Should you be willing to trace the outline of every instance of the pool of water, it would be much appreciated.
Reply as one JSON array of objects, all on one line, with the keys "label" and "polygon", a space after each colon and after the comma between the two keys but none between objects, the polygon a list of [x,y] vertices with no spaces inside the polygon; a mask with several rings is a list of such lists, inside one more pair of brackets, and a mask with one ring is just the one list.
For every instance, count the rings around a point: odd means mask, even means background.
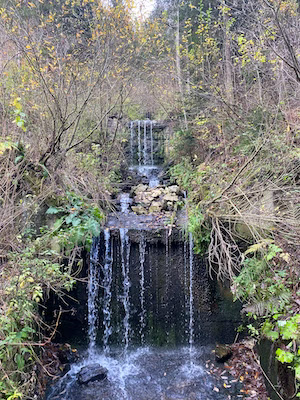
[{"label": "pool of water", "polygon": [[[208,361],[212,359],[212,347],[194,347],[192,355],[189,348],[183,347],[174,349],[140,348],[123,353],[113,352],[108,356],[97,350],[92,356],[74,364],[68,374],[55,386],[50,389],[46,399],[51,400],[58,399],[81,400],[189,400],[240,399],[244,397],[240,392],[240,385],[228,376],[226,370],[222,374],[211,374]],[[98,363],[108,370],[107,379],[101,382],[91,382],[86,385],[79,385],[76,377],[82,366]]]}]

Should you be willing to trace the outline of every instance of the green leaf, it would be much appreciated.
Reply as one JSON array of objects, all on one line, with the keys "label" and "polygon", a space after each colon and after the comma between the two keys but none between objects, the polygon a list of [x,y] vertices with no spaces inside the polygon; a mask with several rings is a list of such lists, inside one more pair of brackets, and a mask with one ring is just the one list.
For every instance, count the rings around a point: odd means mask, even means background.
[{"label": "green leaf", "polygon": [[15,159],[14,163],[17,164],[23,160],[24,156],[22,155],[18,156],[15,158]]},{"label": "green leaf", "polygon": [[274,331],[274,328],[272,324],[268,321],[266,321],[263,326],[262,329],[262,333],[269,339],[273,341],[277,340],[279,337],[279,333],[276,331]]},{"label": "green leaf", "polygon": [[50,206],[46,212],[46,214],[57,214],[62,211],[60,208],[58,208],[51,206],[51,208]]},{"label": "green leaf", "polygon": [[74,214],[70,214],[66,219],[65,222],[68,224],[72,223],[73,217],[74,219]]},{"label": "green leaf", "polygon": [[294,354],[290,352],[283,350],[279,348],[276,351],[276,358],[282,363],[289,363],[293,362],[294,358]]},{"label": "green leaf", "polygon": [[273,240],[270,240],[266,239],[249,247],[244,253],[244,255],[245,255],[256,252],[257,251],[265,247],[266,247],[267,244],[269,244],[273,243]]},{"label": "green leaf", "polygon": [[23,371],[23,370],[25,366],[25,361],[21,354],[16,354],[15,359],[15,361],[17,365],[19,371]]},{"label": "green leaf", "polygon": [[64,218],[60,218],[56,220],[54,224],[54,230],[56,230],[60,228],[64,222]]},{"label": "green leaf", "polygon": [[21,399],[23,397],[22,394],[16,391],[14,393],[7,398],[7,400],[12,400]]},{"label": "green leaf", "polygon": [[[297,365],[296,365],[295,369],[295,373],[296,379],[300,380],[300,364],[299,364]],[[300,396],[300,393],[299,394]]]},{"label": "green leaf", "polygon": [[73,218],[72,221],[72,225],[75,227],[79,226],[81,223],[81,219],[79,218]]},{"label": "green leaf", "polygon": [[279,321],[278,322],[279,325],[279,322],[286,322],[280,326],[280,333],[281,333],[284,340],[291,340],[289,339],[297,340],[299,336],[299,326],[297,321],[295,317],[287,321]]},{"label": "green leaf", "polygon": [[98,207],[95,207],[93,211],[93,213],[94,217],[95,217],[100,220],[103,219],[103,215],[101,211]]}]

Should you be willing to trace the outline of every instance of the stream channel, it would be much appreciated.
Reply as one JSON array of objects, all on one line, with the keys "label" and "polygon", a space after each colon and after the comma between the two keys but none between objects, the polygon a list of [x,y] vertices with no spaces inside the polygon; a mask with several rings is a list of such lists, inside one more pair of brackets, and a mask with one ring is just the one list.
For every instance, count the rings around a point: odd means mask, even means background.
[{"label": "stream channel", "polygon": [[[244,397],[240,391],[240,384],[234,381],[225,388],[222,379],[209,372],[208,363],[215,358],[212,351],[217,343],[233,343],[236,334],[235,329],[240,324],[239,305],[234,303],[226,291],[208,277],[205,260],[193,253],[193,235],[184,233],[182,226],[168,227],[169,214],[163,212],[138,215],[131,210],[132,193],[121,193],[119,200],[119,212],[108,217],[106,224],[99,238],[94,238],[88,268],[89,282],[86,294],[86,305],[81,304],[86,311],[87,328],[81,330],[85,345],[81,346],[79,361],[71,366],[70,371],[48,390],[46,399],[93,400],[180,400],[240,399]],[[160,178],[161,168],[155,165],[161,157],[161,147],[155,121],[133,121],[130,125],[130,148],[129,153],[131,168],[151,188],[165,188]],[[106,378],[83,384],[78,378],[83,370],[92,370],[96,366],[104,368]],[[73,345],[72,336],[77,326],[69,328],[69,338],[63,338]]]}]

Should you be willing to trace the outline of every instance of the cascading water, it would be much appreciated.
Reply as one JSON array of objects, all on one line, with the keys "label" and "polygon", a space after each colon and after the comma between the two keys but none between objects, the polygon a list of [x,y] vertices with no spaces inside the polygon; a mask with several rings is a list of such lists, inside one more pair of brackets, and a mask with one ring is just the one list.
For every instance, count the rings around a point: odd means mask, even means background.
[{"label": "cascading water", "polygon": [[131,121],[130,126],[130,150],[131,160],[131,164],[133,164],[134,152],[133,146],[134,144],[134,125],[133,121]]},{"label": "cascading water", "polygon": [[[211,344],[226,339],[226,330],[216,328],[213,335],[210,319],[214,312],[207,299],[210,291],[207,287],[206,268],[193,253],[194,244],[192,234],[185,238],[175,229],[170,229],[162,224],[159,229],[152,228],[145,215],[145,223],[137,228],[132,228],[128,221],[134,221],[134,213],[129,210],[131,199],[129,193],[122,193],[119,198],[120,212],[116,215],[121,225],[107,224],[100,237],[93,240],[90,256],[90,264],[88,294],[88,352],[82,361],[72,366],[70,371],[49,394],[48,400],[60,399],[77,400],[144,400],[157,399],[180,400],[218,400],[236,399],[233,384],[231,393],[223,387],[223,383],[204,371],[206,360],[211,357]],[[147,179],[150,187],[158,186],[160,182],[158,176],[159,169],[154,166],[154,150],[153,121],[133,121],[130,125],[130,156],[140,174]],[[87,385],[80,385],[77,380],[81,368],[96,363],[107,369],[107,380],[103,382],[92,382]]]},{"label": "cascading water", "polygon": [[141,166],[141,121],[138,121],[138,165]]},{"label": "cascading water", "polygon": [[193,267],[194,259],[193,250],[194,246],[192,234],[190,231],[189,236],[189,248],[190,252],[189,257],[189,267],[190,265],[189,274],[189,349],[191,361],[192,362],[193,353],[194,337],[194,311],[193,307],[194,307],[193,285]]},{"label": "cascading water", "polygon": [[[167,322],[169,319],[169,310],[168,306],[169,290],[170,281],[169,258],[169,233],[167,228],[165,231],[165,294],[164,305],[166,309],[165,313]],[[169,332],[167,329],[167,335],[169,336]],[[169,341],[169,337],[168,338]]]},{"label": "cascading water", "polygon": [[144,165],[148,165],[149,163],[148,145],[147,134],[147,121],[144,121],[144,142],[143,157]]},{"label": "cascading water", "polygon": [[124,328],[124,351],[126,352],[128,348],[129,342],[130,325],[129,321],[130,315],[130,302],[129,295],[130,283],[129,272],[130,250],[130,244],[128,234],[128,230],[124,228],[120,228],[121,250],[122,263],[123,285],[123,302],[124,310],[125,314],[123,322]]},{"label": "cascading water", "polygon": [[90,269],[89,278],[88,301],[88,330],[89,344],[89,348],[88,352],[90,357],[93,354],[96,343],[97,330],[98,316],[98,302],[99,284],[100,278],[99,255],[99,238],[94,238],[93,241],[90,254]]},{"label": "cascading water", "polygon": [[[189,308],[189,300],[188,302],[189,296],[187,296],[188,286],[188,255],[187,253],[188,247],[185,235],[185,232],[183,232],[183,251],[184,271],[184,286],[185,310],[188,310]],[[188,318],[189,313],[185,312],[185,324],[187,324]],[[188,329],[186,329],[186,333],[188,334]]]},{"label": "cascading water", "polygon": [[111,310],[112,288],[112,267],[113,257],[112,248],[110,240],[111,240],[110,233],[109,229],[105,229],[104,233],[105,241],[105,261],[103,271],[103,286],[104,290],[102,307],[103,311],[103,322],[104,328],[103,341],[103,345],[104,351],[107,355],[109,352],[109,338],[112,332],[111,327]]},{"label": "cascading water", "polygon": [[120,197],[121,213],[128,214],[129,212],[129,206],[131,202],[130,196],[129,193],[122,193],[122,195]]},{"label": "cascading water", "polygon": [[142,232],[139,244],[140,266],[140,300],[141,304],[140,323],[140,330],[141,344],[144,344],[144,332],[146,324],[145,321],[146,312],[145,307],[145,269],[144,271],[145,263],[146,242],[145,240],[144,233]]},{"label": "cascading water", "polygon": [[[131,165],[131,169],[136,169],[140,176],[145,176],[147,179],[150,187],[157,187],[160,183],[158,176],[160,169],[158,166],[155,166],[154,159],[154,132],[155,128],[154,121],[150,120],[137,121],[131,121],[130,126],[130,143]],[[136,148],[137,160],[134,156],[134,151]],[[143,139],[142,136],[142,130],[143,132]],[[136,144],[135,141],[135,136],[136,138]],[[137,165],[134,164],[137,162]]]},{"label": "cascading water", "polygon": [[153,133],[153,121],[150,121],[150,137],[151,159],[151,164],[153,167],[154,163],[154,150]]}]

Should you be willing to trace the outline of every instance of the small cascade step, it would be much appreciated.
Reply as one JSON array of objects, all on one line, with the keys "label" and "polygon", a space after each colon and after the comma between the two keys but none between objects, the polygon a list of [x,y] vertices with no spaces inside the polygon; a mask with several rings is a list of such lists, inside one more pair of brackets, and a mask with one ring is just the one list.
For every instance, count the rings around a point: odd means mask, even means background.
[{"label": "small cascade step", "polygon": [[153,166],[156,164],[160,165],[163,161],[164,155],[164,143],[165,139],[161,133],[166,127],[166,125],[150,119],[142,120],[131,121],[129,125],[130,131],[130,162],[132,166],[142,167],[143,166]]}]

